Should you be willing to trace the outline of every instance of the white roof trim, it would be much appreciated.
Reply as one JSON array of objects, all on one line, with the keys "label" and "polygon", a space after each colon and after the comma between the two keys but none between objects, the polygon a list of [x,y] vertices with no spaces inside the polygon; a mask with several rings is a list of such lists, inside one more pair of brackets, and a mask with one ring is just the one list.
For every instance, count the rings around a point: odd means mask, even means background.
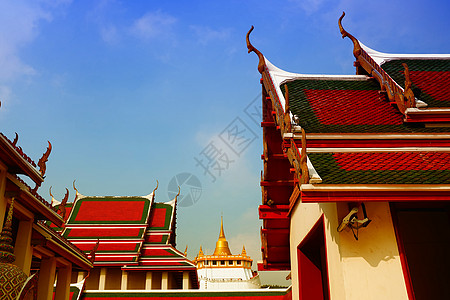
[{"label": "white roof trim", "polygon": [[309,183],[313,184],[322,183],[322,179],[315,169],[309,158],[307,156],[307,164],[309,175]]},{"label": "white roof trim", "polygon": [[450,54],[397,54],[383,53],[372,49],[363,44],[359,41],[360,44],[363,50],[364,50],[371,56],[374,61],[380,65],[391,60],[402,59],[418,59],[422,60],[429,59],[450,59]]}]

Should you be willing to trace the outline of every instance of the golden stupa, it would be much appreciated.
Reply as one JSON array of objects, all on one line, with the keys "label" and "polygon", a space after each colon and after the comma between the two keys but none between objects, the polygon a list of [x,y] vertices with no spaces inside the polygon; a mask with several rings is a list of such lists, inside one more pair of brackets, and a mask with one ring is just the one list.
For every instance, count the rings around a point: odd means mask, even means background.
[{"label": "golden stupa", "polygon": [[225,237],[223,227],[223,217],[221,217],[221,225],[220,229],[219,238],[217,242],[216,243],[216,247],[214,252],[213,255],[216,256],[232,255],[228,245],[228,243]]}]

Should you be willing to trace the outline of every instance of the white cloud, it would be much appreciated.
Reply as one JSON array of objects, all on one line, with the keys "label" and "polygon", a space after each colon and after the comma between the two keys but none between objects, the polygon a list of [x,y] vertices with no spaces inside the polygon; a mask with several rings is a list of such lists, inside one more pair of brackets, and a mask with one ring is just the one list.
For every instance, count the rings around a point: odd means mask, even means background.
[{"label": "white cloud", "polygon": [[221,41],[227,40],[230,36],[232,30],[228,29],[214,30],[209,27],[205,26],[195,26],[193,25],[189,27],[195,34],[200,44],[205,45],[212,41],[220,40]]},{"label": "white cloud", "polygon": [[[53,14],[60,8],[62,4],[68,4],[70,1],[0,1],[0,80],[4,82],[10,82],[22,76],[30,76],[38,73],[33,67],[22,60],[19,54],[20,50],[32,42],[39,34],[39,26],[42,21],[51,22]],[[2,84],[0,91],[3,102],[7,101],[11,94],[10,87]]]},{"label": "white cloud", "polygon": [[176,18],[168,14],[166,14],[160,11],[154,12],[149,12],[134,22],[131,31],[134,35],[144,40],[149,40],[158,37],[166,35],[172,30],[173,25],[177,22]]},{"label": "white cloud", "polygon": [[102,25],[100,28],[100,34],[103,41],[109,44],[114,44],[118,42],[120,38],[119,35],[117,28],[113,25],[112,24],[108,24],[106,25]]}]

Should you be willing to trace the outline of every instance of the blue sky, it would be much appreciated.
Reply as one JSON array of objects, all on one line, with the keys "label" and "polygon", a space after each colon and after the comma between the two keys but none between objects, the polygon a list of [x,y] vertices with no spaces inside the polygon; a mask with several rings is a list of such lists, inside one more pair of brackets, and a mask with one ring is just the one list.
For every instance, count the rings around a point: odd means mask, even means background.
[{"label": "blue sky", "polygon": [[[354,0],[252,1],[11,1],[0,0],[0,131],[13,140],[15,131],[19,134],[19,146],[37,162],[50,139],[54,147],[48,163],[45,183],[38,191],[49,201],[48,188],[53,185],[53,194],[61,200],[66,187],[71,191],[69,199],[73,199],[72,181],[76,179],[78,191],[86,195],[144,195],[151,192],[159,179],[157,202],[169,201],[168,184],[172,177],[184,171],[195,175],[202,183],[202,195],[195,205],[179,208],[177,216],[177,240],[180,251],[189,245],[189,257],[194,258],[201,244],[206,253],[212,253],[219,233],[220,214],[224,216],[226,234],[233,252],[241,252],[243,242],[254,260],[259,260],[259,222],[256,208],[261,202],[259,182],[262,148],[261,129],[246,113],[246,108],[256,106],[254,101],[261,91],[256,55],[246,53],[245,34],[253,24],[252,43],[275,65],[288,71],[309,74],[354,74],[351,41],[341,38],[337,24],[340,15],[345,9],[344,28],[368,46],[381,52],[402,53],[449,53],[450,43],[449,1],[358,1]],[[215,182],[193,159],[200,158],[212,141],[219,150],[226,168],[219,174],[215,171]],[[237,124],[246,130],[249,140],[233,152],[224,142],[227,130]]]}]

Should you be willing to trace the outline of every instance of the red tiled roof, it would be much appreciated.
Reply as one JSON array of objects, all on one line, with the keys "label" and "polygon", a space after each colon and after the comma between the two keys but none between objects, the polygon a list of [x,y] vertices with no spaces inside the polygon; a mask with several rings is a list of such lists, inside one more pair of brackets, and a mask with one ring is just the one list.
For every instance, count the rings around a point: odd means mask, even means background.
[{"label": "red tiled roof", "polygon": [[151,222],[150,226],[153,227],[164,227],[166,219],[166,212],[167,208],[154,208],[151,215]]},{"label": "red tiled roof", "polygon": [[322,179],[322,184],[450,184],[450,152],[441,152],[429,151],[427,152],[382,152],[340,153],[308,153],[308,157],[319,175]]},{"label": "red tiled roof", "polygon": [[130,198],[131,199],[123,198],[104,198],[100,199],[92,198],[78,200],[75,204],[74,210],[76,210],[76,214],[73,214],[68,223],[102,223],[106,222],[111,223],[119,223],[123,222],[128,223],[144,223],[148,214],[150,200],[141,198],[142,199]]},{"label": "red tiled roof", "polygon": [[319,90],[305,89],[304,92],[311,106],[321,123],[328,125],[401,125],[402,121],[394,108],[386,101],[381,101],[378,91],[374,90],[329,90],[323,89]]},{"label": "red tiled roof", "polygon": [[411,81],[417,86],[424,92],[431,96],[438,101],[449,101],[450,85],[450,72],[426,71],[411,71],[410,74]]},{"label": "red tiled roof", "polygon": [[[117,253],[124,252],[137,252],[139,249],[140,242],[114,243],[109,243],[101,241],[99,244],[97,251],[98,254],[108,252],[119,252]],[[88,252],[89,252],[94,248],[95,244],[96,243],[88,242],[76,242],[76,246],[83,251]]]},{"label": "red tiled roof", "polygon": [[155,257],[174,257],[181,256],[175,252],[171,247],[167,247],[166,249],[157,248],[153,247],[145,248],[145,246],[143,250],[142,248],[141,254],[142,256]]},{"label": "red tiled roof", "polygon": [[380,153],[334,153],[333,156],[338,164],[341,168],[348,171],[355,170],[450,170],[450,152],[390,152],[386,153],[382,152]]},{"label": "red tiled roof", "polygon": [[80,228],[72,227],[74,228],[67,229],[64,234],[65,237],[71,239],[93,239],[102,238],[106,239],[129,238],[135,238],[142,239],[145,227],[138,227],[132,228],[128,227],[108,228],[95,227],[91,228]]},{"label": "red tiled roof", "polygon": [[413,90],[416,97],[424,101],[428,104],[428,107],[450,107],[450,59],[409,59],[399,58],[397,59],[391,59],[383,63],[381,66],[398,84],[404,88],[405,79],[403,63],[407,64],[409,69]]}]

